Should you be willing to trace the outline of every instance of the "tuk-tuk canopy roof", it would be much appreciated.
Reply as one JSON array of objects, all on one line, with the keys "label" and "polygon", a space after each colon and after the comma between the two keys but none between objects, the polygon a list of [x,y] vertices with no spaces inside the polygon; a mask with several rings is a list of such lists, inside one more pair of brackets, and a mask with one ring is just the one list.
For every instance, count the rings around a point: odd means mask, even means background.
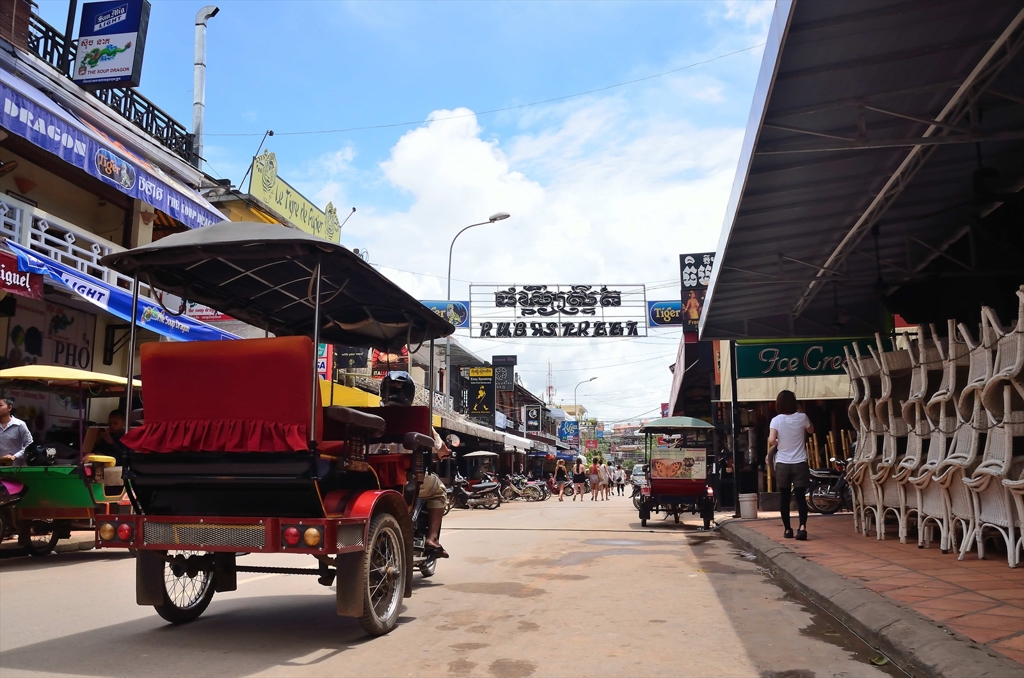
[{"label": "tuk-tuk canopy roof", "polygon": [[127,275],[136,276],[153,287],[211,307],[236,319],[281,336],[296,335],[314,336],[315,269],[321,264],[320,342],[395,350],[406,344],[416,344],[452,334],[455,328],[344,247],[278,224],[226,221],[211,226],[171,235],[154,243],[103,257],[102,264]]},{"label": "tuk-tuk canopy roof", "polygon": [[652,420],[640,428],[639,432],[647,434],[674,434],[682,432],[685,429],[710,429],[714,428],[712,425],[702,420],[691,417],[679,416]]},{"label": "tuk-tuk canopy roof", "polygon": [[[126,377],[58,366],[26,365],[0,370],[0,388],[14,388],[77,395],[81,392],[85,397],[111,397],[125,394],[126,386]],[[141,382],[134,379],[135,388],[141,388]]]}]

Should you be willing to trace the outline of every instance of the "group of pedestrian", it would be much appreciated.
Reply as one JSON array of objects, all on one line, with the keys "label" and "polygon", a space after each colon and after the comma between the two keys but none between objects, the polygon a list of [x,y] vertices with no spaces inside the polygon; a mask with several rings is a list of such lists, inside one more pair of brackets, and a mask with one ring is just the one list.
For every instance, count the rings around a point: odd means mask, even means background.
[{"label": "group of pedestrian", "polygon": [[564,487],[571,481],[574,487],[573,501],[579,498],[582,502],[588,480],[590,485],[592,501],[611,499],[613,487],[617,492],[618,496],[623,496],[626,475],[620,463],[613,470],[601,457],[595,457],[588,469],[582,457],[578,457],[571,470],[567,469],[564,460],[558,460],[556,464],[554,479],[559,495],[559,501],[564,501]]}]

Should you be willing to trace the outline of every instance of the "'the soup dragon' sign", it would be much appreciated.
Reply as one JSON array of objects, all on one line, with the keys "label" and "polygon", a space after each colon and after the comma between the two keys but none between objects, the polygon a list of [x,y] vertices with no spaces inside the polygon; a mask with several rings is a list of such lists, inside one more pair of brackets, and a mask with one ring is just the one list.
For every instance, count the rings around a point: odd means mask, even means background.
[{"label": "'the soup dragon' sign", "polygon": [[639,337],[647,335],[645,285],[471,285],[471,336],[480,338]]}]

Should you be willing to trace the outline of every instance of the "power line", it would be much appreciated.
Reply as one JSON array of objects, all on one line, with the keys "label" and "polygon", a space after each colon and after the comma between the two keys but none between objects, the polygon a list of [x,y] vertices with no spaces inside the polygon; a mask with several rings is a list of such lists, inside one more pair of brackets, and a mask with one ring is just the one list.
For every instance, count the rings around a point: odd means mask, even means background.
[{"label": "power line", "polygon": [[[533,102],[476,112],[421,120],[334,129],[287,132],[275,132],[275,137],[330,134],[419,125],[433,122],[498,113],[556,102],[609,90],[669,75],[755,49],[766,44],[762,42],[751,46],[659,73],[594,89]],[[255,133],[206,133],[211,137],[242,137],[261,136],[263,132]]]}]

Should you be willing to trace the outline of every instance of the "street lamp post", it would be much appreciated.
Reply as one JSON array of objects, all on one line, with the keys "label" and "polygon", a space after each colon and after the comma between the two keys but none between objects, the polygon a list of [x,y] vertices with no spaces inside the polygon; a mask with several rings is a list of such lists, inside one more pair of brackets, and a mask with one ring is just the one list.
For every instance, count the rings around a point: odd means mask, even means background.
[{"label": "street lamp post", "polygon": [[[594,376],[587,380],[579,382],[574,388],[574,415],[578,424],[578,438],[582,441],[581,430],[579,426],[580,418],[578,408],[577,390],[580,385],[594,381],[598,377]],[[579,454],[578,450],[577,457]]]},{"label": "street lamp post", "polygon": [[[479,226],[498,222],[510,218],[509,214],[505,212],[497,212],[489,217],[487,221],[469,225],[460,230],[451,241],[449,253],[447,284],[447,293],[446,300],[451,302],[451,279],[452,257],[454,245],[460,235],[471,228]],[[445,384],[445,393],[446,397],[452,398],[452,405],[454,408],[454,399],[451,393],[451,385],[450,372],[451,368],[450,357],[450,336],[446,337]],[[434,379],[433,374],[430,379]]]}]

